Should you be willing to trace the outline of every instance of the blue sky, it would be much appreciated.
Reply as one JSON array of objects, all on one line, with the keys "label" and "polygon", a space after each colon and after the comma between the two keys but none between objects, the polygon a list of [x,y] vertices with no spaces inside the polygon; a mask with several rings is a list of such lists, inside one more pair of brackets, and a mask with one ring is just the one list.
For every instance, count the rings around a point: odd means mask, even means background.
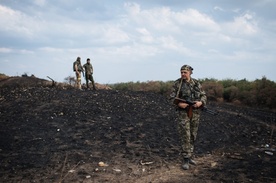
[{"label": "blue sky", "polygon": [[29,75],[33,74],[37,77],[46,79],[50,75],[55,81],[63,82],[65,77],[74,75],[72,68],[72,64],[80,55],[83,65],[89,57],[94,68],[94,78],[97,83],[108,84],[123,82],[166,81],[176,80],[180,75],[179,68],[186,63],[194,68],[193,78],[199,78],[232,79],[237,80],[245,78],[250,81],[260,79],[264,76],[271,80],[276,81],[276,0],[193,0],[189,1],[175,0],[141,0],[137,1],[111,0],[23,0],[0,0],[0,72],[10,76],[20,76],[25,73]]}]

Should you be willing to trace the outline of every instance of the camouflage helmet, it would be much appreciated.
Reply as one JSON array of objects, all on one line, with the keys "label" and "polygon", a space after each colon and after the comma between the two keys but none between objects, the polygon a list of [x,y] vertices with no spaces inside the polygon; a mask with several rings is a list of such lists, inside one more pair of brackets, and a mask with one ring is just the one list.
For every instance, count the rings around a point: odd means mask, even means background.
[{"label": "camouflage helmet", "polygon": [[78,56],[76,60],[79,61],[82,59],[79,57]]}]

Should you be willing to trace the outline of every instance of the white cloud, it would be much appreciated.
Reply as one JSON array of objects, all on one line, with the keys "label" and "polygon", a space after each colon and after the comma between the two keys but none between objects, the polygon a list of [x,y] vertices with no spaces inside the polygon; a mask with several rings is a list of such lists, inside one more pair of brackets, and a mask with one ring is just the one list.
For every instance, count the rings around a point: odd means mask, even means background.
[{"label": "white cloud", "polygon": [[136,3],[128,3],[130,2],[126,3],[125,2],[124,6],[127,11],[130,15],[135,16],[140,13],[140,5],[139,5]]},{"label": "white cloud", "polygon": [[106,42],[111,44],[122,43],[129,41],[129,37],[128,34],[119,28],[111,25],[112,26],[108,26],[103,28],[103,32],[101,33],[103,33],[104,41],[106,41]]},{"label": "white cloud", "polygon": [[147,43],[153,43],[154,39],[150,32],[145,28],[139,28],[135,29],[141,34],[141,37],[140,38],[142,42]]},{"label": "white cloud", "polygon": [[0,47],[0,53],[6,54],[10,54],[8,53],[13,54],[18,54],[22,55],[27,54],[33,54],[33,51],[25,49],[14,49],[2,47],[1,49]]},{"label": "white cloud", "polygon": [[219,7],[220,6],[216,6],[212,9],[219,11],[224,11],[223,8]]},{"label": "white cloud", "polygon": [[34,4],[35,4],[42,7],[46,4],[46,0],[34,0]]},{"label": "white cloud", "polygon": [[209,49],[208,52],[211,53],[216,53],[214,54],[219,53],[218,50],[213,49]]},{"label": "white cloud", "polygon": [[147,27],[159,32],[166,31],[173,31],[177,29],[177,25],[176,27],[173,21],[172,23],[171,13],[172,13],[170,9],[166,7],[156,8],[151,9],[141,10],[139,5],[137,4],[129,3],[125,6],[128,13],[127,18],[128,16],[129,22],[130,23],[131,21],[135,25],[143,25],[142,27],[146,25]]},{"label": "white cloud", "polygon": [[30,38],[34,36],[38,28],[39,30],[39,26],[38,26],[36,21],[35,21],[30,17],[19,11],[16,11],[12,9],[5,6],[0,5],[0,25],[5,25],[0,27],[0,30],[4,31],[17,37],[28,37]]},{"label": "white cloud", "polygon": [[236,8],[232,10],[234,13],[238,13],[242,10],[240,8]]},{"label": "white cloud", "polygon": [[12,49],[8,48],[0,48],[0,53],[11,53],[12,51]]},{"label": "white cloud", "polygon": [[193,52],[187,48],[183,46],[183,43],[178,41],[171,36],[166,36],[168,37],[162,37],[159,39],[163,48],[166,49],[174,50],[175,51],[184,55],[188,55],[191,56],[191,52]]},{"label": "white cloud", "polygon": [[184,29],[184,31],[189,30],[193,30],[197,29],[198,32],[200,30],[205,31],[218,31],[221,29],[212,18],[207,15],[200,12],[194,9],[190,9],[184,10],[180,12],[174,11],[167,7],[161,7],[149,9],[141,10],[139,4],[132,4],[128,3],[126,7],[128,13],[130,13],[125,17],[129,17],[129,22],[134,22],[134,25],[141,25],[146,26],[146,28],[156,32],[162,32],[181,33]]},{"label": "white cloud", "polygon": [[34,54],[34,52],[30,50],[22,49],[20,50],[19,51],[20,54],[26,54],[24,55],[29,54]]},{"label": "white cloud", "polygon": [[254,19],[254,15],[253,15],[249,13],[244,13],[246,14],[234,18],[233,22],[229,22],[225,24],[225,30],[229,31],[227,32],[234,35],[245,35],[250,36],[255,35],[258,31],[257,23]]},{"label": "white cloud", "polygon": [[201,29],[206,30],[214,31],[218,31],[219,30],[219,26],[207,15],[203,14],[198,11],[194,9],[188,9],[188,10],[181,12],[176,13],[176,16],[174,17],[177,22],[183,25],[190,26]]},{"label": "white cloud", "polygon": [[57,52],[61,53],[65,53],[67,51],[64,49],[49,47],[42,47],[37,50],[40,51],[50,53],[59,53]]}]

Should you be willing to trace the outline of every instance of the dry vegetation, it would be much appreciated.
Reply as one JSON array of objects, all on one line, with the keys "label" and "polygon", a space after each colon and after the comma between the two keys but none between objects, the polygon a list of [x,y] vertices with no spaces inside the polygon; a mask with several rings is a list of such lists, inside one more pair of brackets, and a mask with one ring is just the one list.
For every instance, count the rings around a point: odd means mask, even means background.
[{"label": "dry vegetation", "polygon": [[[252,81],[247,81],[246,79],[240,80],[236,80],[228,79],[224,80],[208,79],[201,79],[200,81],[202,84],[203,88],[206,92],[209,100],[213,101],[233,103],[233,104],[253,107],[264,108],[274,110],[276,109],[276,83],[273,81],[271,81],[265,77]],[[150,81],[146,82],[139,82],[117,83],[109,86],[112,88],[119,90],[145,91],[151,91],[162,94],[168,95],[172,87],[173,81],[164,82],[160,81]]]}]

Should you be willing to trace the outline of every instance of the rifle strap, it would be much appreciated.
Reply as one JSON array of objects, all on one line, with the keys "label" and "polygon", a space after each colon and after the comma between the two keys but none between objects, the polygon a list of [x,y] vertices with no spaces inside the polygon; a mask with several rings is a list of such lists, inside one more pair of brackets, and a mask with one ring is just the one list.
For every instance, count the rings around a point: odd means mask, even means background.
[{"label": "rifle strap", "polygon": [[177,93],[176,97],[179,98],[180,98],[179,95],[181,87],[182,87],[183,79],[181,77],[181,80]]},{"label": "rifle strap", "polygon": [[193,108],[194,107],[190,106],[188,108],[187,114],[190,120],[191,118],[192,120],[193,114]]}]

